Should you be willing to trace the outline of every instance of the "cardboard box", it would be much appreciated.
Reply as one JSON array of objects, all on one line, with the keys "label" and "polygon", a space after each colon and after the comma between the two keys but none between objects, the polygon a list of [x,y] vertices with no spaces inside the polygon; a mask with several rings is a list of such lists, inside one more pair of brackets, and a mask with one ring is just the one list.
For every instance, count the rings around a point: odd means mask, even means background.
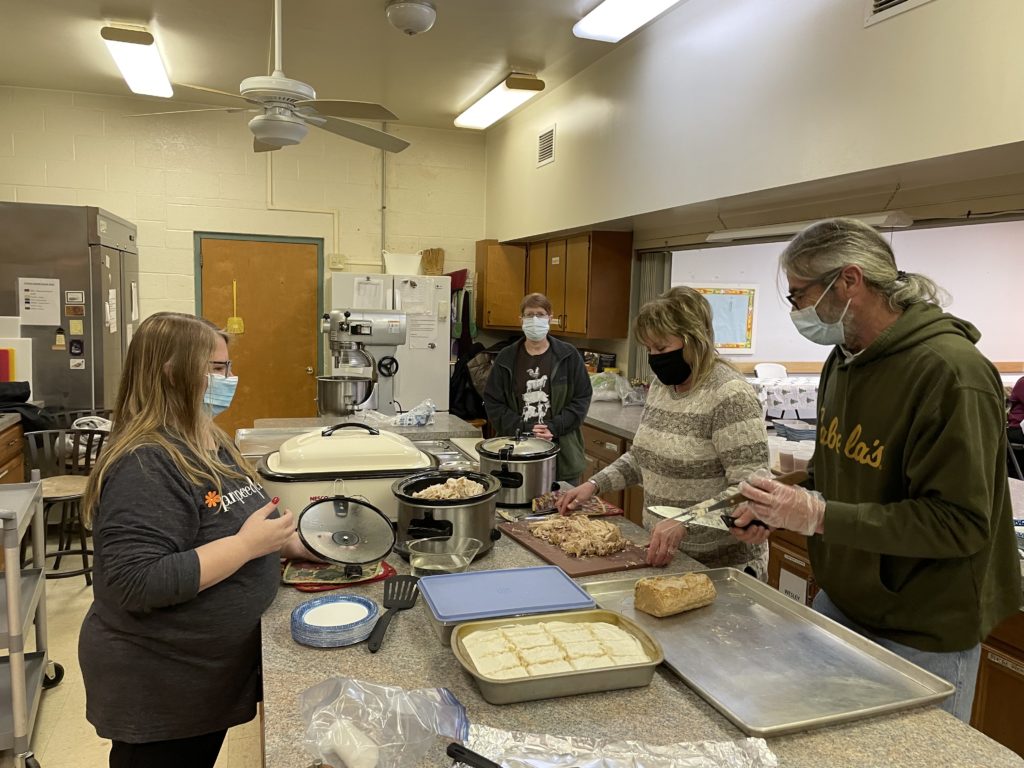
[{"label": "cardboard box", "polygon": [[804,604],[810,606],[819,588],[815,581],[808,555],[773,537],[769,543],[768,584],[795,600]]}]

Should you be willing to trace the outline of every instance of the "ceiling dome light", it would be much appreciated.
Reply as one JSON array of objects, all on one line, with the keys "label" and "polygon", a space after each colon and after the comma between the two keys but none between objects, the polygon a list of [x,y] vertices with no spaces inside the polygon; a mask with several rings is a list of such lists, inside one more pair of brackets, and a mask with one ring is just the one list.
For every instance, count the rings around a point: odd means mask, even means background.
[{"label": "ceiling dome light", "polygon": [[414,36],[429,31],[433,26],[436,20],[436,11],[433,5],[426,0],[391,0],[384,11],[390,24],[407,35]]}]

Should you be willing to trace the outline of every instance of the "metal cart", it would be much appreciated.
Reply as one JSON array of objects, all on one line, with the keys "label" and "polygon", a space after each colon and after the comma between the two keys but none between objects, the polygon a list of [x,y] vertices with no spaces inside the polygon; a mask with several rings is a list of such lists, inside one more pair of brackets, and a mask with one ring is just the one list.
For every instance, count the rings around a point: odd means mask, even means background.
[{"label": "metal cart", "polygon": [[[48,660],[45,600],[45,523],[39,471],[33,471],[33,482],[0,486],[0,520],[3,530],[4,566],[0,591],[0,650],[7,649],[8,655],[0,658],[0,752],[13,748],[16,768],[39,768],[39,762],[31,751],[30,744],[42,690],[59,684],[64,674],[63,667]],[[30,527],[32,538],[32,563],[23,569],[20,564],[21,541]],[[25,653],[25,634],[33,623],[35,628],[36,651]]]}]

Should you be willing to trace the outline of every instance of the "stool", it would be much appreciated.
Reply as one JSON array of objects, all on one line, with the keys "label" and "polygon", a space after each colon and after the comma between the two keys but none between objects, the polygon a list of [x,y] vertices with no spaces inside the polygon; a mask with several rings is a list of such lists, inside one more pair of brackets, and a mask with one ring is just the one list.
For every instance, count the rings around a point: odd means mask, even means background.
[{"label": "stool", "polygon": [[[46,559],[55,558],[53,569],[46,572],[46,579],[56,579],[84,575],[87,585],[92,585],[92,567],[89,558],[94,552],[88,546],[86,530],[81,518],[81,507],[89,477],[81,475],[61,475],[41,479],[44,508],[44,519],[48,519],[50,508],[61,505],[61,517],[58,530],[58,545],[56,550],[45,554]],[[82,567],[75,570],[59,571],[62,556],[81,555]],[[72,549],[72,540],[77,527],[80,548]]]},{"label": "stool", "polygon": [[[84,575],[87,585],[92,585],[92,565],[89,558],[94,554],[87,541],[88,533],[81,519],[82,503],[91,469],[102,448],[108,433],[101,430],[71,430],[28,431],[25,435],[29,468],[40,471],[45,520],[51,508],[61,505],[61,513],[57,550],[45,554],[46,559],[54,558],[54,569],[46,571],[45,578],[52,579]],[[63,556],[81,555],[82,567],[71,571],[58,571]],[[80,547],[73,548],[73,539],[77,530]]]}]

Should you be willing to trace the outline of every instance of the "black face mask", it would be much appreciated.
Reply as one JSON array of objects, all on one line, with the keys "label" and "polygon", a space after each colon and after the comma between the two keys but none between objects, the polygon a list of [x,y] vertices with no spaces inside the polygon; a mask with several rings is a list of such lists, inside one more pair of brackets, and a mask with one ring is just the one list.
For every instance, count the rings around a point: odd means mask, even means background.
[{"label": "black face mask", "polygon": [[660,381],[667,386],[681,385],[691,377],[692,369],[683,356],[683,350],[679,349],[659,354],[650,354],[648,360],[650,367]]}]

